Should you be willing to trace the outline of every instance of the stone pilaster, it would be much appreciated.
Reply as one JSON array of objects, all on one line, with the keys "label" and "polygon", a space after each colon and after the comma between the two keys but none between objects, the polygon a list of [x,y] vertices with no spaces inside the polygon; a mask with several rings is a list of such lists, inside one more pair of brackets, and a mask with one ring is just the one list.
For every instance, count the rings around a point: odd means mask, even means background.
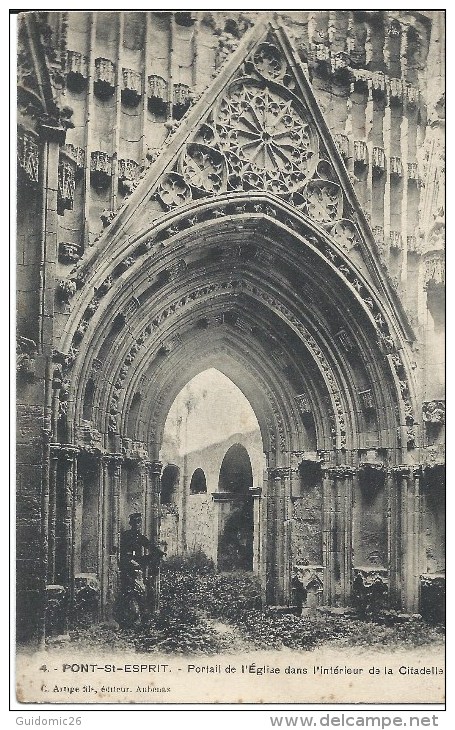
[{"label": "stone pilaster", "polygon": [[261,499],[262,489],[258,487],[256,488],[251,488],[250,493],[253,499],[253,523],[254,527],[253,542],[253,572],[256,576],[260,573],[262,540]]},{"label": "stone pilaster", "polygon": [[336,466],[323,469],[323,554],[324,576],[324,602],[330,605],[349,605],[352,585],[352,522],[353,480],[356,473],[355,469],[349,466]]},{"label": "stone pilaster", "polygon": [[[161,480],[162,463],[157,460],[153,460],[149,466],[149,487],[146,494],[146,524],[149,519],[149,526],[146,534],[154,546],[159,547],[160,525]],[[151,577],[149,588],[150,592],[149,596],[149,600],[152,610],[157,610],[159,606],[160,584],[160,572],[158,567],[157,574]]]},{"label": "stone pilaster", "polygon": [[266,507],[267,545],[266,571],[267,575],[267,601],[276,605],[284,604],[289,597],[290,555],[290,467],[275,467],[268,468]]},{"label": "stone pilaster", "polygon": [[396,481],[396,516],[394,520],[398,528],[396,534],[392,554],[395,553],[395,570],[398,576],[397,585],[398,593],[397,597],[403,610],[410,613],[416,613],[419,608],[419,595],[421,539],[421,497],[420,492],[421,468],[405,465],[396,467],[391,470]]}]

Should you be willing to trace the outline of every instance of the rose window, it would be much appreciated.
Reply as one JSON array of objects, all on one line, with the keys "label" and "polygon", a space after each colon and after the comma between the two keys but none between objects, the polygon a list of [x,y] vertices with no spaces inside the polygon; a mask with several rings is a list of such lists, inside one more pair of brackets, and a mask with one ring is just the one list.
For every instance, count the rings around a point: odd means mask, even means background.
[{"label": "rose window", "polygon": [[287,100],[274,91],[251,84],[241,83],[234,86],[220,102],[215,117],[220,146],[225,153],[228,160],[231,174],[236,179],[240,178],[249,186],[269,190],[276,193],[294,191],[302,187],[315,171],[318,159],[318,148],[317,137],[311,126],[302,118],[293,99]]}]

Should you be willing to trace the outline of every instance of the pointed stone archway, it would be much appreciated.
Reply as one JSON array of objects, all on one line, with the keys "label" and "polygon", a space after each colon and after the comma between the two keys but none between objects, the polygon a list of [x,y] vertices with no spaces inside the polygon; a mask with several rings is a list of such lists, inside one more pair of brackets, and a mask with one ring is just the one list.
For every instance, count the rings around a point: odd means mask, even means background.
[{"label": "pointed stone archway", "polygon": [[[73,491],[85,473],[96,474],[98,502],[97,578],[101,586],[101,612],[107,615],[115,593],[119,538],[124,504],[144,512],[147,534],[157,541],[160,527],[160,451],[165,419],[175,396],[192,376],[211,366],[226,374],[245,394],[258,418],[267,464],[257,510],[260,533],[257,560],[266,602],[283,604],[291,601],[290,574],[299,564],[309,566],[322,585],[325,604],[348,605],[354,576],[374,571],[383,577],[391,603],[416,611],[418,600],[418,511],[419,473],[412,468],[411,452],[419,441],[409,343],[413,334],[380,266],[373,239],[339,154],[282,28],[258,25],[227,63],[223,86],[218,78],[185,119],[116,219],[73,273],[74,294],[65,318],[60,350],[53,355],[53,430],[57,442],[49,460],[50,493],[62,481],[65,579],[72,586],[81,566],[82,529],[74,514]],[[369,543],[361,512],[352,509],[371,473],[378,475],[382,499],[376,532],[387,534],[387,546]],[[87,523],[83,500],[79,498],[82,525]]]},{"label": "pointed stone archway", "polygon": [[[100,559],[104,553],[103,603],[108,606],[115,590],[116,546],[121,526],[119,507],[126,484],[144,510],[149,536],[159,537],[159,453],[166,416],[174,398],[190,377],[211,366],[225,373],[246,395],[258,418],[268,462],[261,498],[261,534],[260,569],[266,601],[280,603],[290,600],[290,571],[294,560],[292,548],[298,509],[306,511],[305,481],[299,466],[304,456],[316,461],[320,471],[321,508],[315,557],[324,573],[324,601],[348,604],[352,582],[351,540],[354,527],[351,506],[360,466],[365,462],[380,471],[387,500],[393,500],[399,482],[394,478],[386,489],[386,464],[401,464],[406,453],[411,386],[407,378],[406,348],[399,326],[362,274],[325,235],[268,194],[197,203],[197,215],[203,219],[199,228],[184,228],[166,245],[152,252],[139,241],[131,245],[144,253],[121,275],[107,274],[109,286],[91,280],[84,285],[68,322],[69,356],[59,356],[66,383],[64,419],[55,398],[54,414],[61,440],[83,450],[78,459],[96,460],[100,465]],[[400,533],[398,524],[393,533],[384,511],[382,530],[389,530],[389,550],[380,561],[398,560]],[[390,598],[413,601],[402,589],[403,567],[390,576]],[[93,290],[104,292],[95,311],[89,318]],[[78,358],[82,322],[85,357]],[[91,412],[83,395],[88,387],[91,395]],[[396,520],[401,521],[401,506],[395,503]],[[223,208],[223,227],[216,211]],[[118,262],[113,261],[110,271],[118,272]],[[104,455],[98,460],[95,441]]]}]

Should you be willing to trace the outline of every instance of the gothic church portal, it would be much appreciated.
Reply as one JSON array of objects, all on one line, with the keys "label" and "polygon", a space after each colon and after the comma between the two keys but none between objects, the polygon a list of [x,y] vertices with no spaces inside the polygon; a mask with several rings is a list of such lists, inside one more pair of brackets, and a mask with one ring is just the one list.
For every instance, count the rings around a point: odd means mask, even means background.
[{"label": "gothic church portal", "polygon": [[[263,473],[245,481],[243,496],[253,523],[247,561],[261,581],[265,603],[286,606],[291,602],[291,577],[296,574],[321,605],[350,606],[361,587],[381,583],[389,605],[415,614],[444,587],[444,384],[442,359],[444,262],[443,22],[440,12],[304,11],[278,15],[231,12],[28,12],[19,18],[18,247],[18,638],[28,640],[65,628],[84,611],[92,622],[110,616],[118,587],[118,546],[130,512],[142,512],[147,536],[158,542],[164,529],[174,552],[187,552],[190,489],[203,493],[203,477],[182,484],[178,471],[163,473],[166,498],[161,499],[163,429],[173,399],[193,376],[212,367],[224,374],[245,394],[257,418],[263,450]],[[204,496],[217,524],[227,524],[234,499],[226,478]],[[222,529],[214,531],[210,550],[220,552]],[[231,462],[247,464],[239,443]]]}]

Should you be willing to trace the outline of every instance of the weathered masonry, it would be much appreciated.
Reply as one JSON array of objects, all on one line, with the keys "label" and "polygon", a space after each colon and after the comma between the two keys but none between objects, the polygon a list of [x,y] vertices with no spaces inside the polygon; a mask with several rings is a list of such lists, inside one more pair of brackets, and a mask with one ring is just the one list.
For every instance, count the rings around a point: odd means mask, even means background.
[{"label": "weathered masonry", "polygon": [[[362,587],[381,582],[390,605],[414,613],[443,595],[444,563],[444,15],[437,11],[299,11],[283,14],[223,12],[72,12],[29,12],[19,16],[17,405],[18,639],[37,639],[82,617],[93,622],[109,615],[117,589],[119,536],[131,511],[142,511],[148,536],[159,539],[162,512],[160,452],[165,418],[176,395],[195,374],[213,366],[229,377],[248,398],[259,423],[266,464],[261,484],[253,484],[254,561],[267,603],[287,605],[291,599],[291,576],[296,572],[324,605],[347,606]],[[176,507],[176,522],[185,523],[190,483]],[[190,549],[179,537],[175,550]]]}]

